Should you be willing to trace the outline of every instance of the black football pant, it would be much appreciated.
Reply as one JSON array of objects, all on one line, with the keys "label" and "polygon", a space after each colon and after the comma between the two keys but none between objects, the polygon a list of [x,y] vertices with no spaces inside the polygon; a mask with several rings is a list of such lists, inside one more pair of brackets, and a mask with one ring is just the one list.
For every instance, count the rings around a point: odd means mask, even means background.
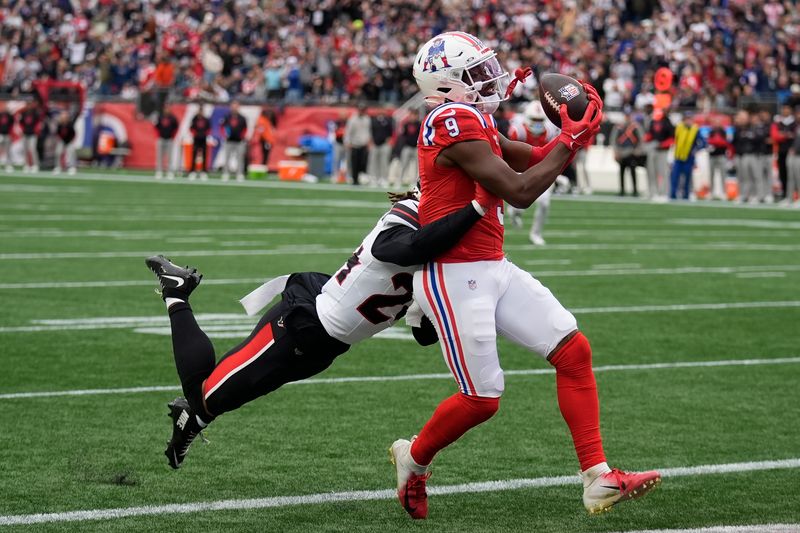
[{"label": "black football pant", "polygon": [[194,412],[207,422],[224,413],[234,410],[251,401],[267,394],[290,382],[306,379],[325,370],[337,356],[349,349],[348,345],[326,336],[314,310],[295,306],[282,301],[269,309],[246,339],[227,353],[216,364],[213,345],[197,323],[189,304],[177,303],[170,308],[174,358],[185,396]]},{"label": "black football pant", "polygon": [[207,143],[205,139],[194,139],[191,154],[191,160],[189,172],[195,172],[197,158],[198,152],[201,156],[202,162],[201,172],[207,172],[208,165],[207,164]]}]

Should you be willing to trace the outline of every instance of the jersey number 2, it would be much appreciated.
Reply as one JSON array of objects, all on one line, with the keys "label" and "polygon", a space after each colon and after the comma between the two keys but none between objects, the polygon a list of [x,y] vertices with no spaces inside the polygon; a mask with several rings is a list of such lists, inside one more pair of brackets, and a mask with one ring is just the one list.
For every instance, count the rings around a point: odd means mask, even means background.
[{"label": "jersey number 2", "polygon": [[404,316],[407,310],[407,305],[412,301],[413,283],[413,274],[403,272],[394,275],[391,279],[394,289],[405,289],[403,293],[389,295],[383,294],[374,294],[365,299],[357,308],[364,318],[372,324],[378,324],[393,319],[380,310],[384,308],[398,306],[403,306],[403,309],[392,318],[397,321]]}]

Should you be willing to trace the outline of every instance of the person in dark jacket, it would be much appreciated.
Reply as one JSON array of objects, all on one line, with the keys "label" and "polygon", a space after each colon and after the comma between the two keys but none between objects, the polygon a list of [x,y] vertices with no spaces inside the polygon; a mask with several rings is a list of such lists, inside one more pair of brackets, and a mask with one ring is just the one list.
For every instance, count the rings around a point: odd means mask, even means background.
[{"label": "person in dark jacket", "polygon": [[722,126],[722,121],[720,117],[714,117],[712,124],[712,129],[707,140],[709,151],[709,168],[711,196],[715,199],[724,199],[725,181],[727,172],[729,157],[731,150],[731,144],[728,140],[726,130]]},{"label": "person in dark jacket", "polygon": [[792,108],[788,104],[781,106],[781,113],[776,117],[771,126],[770,135],[773,142],[773,146],[777,146],[779,179],[782,186],[782,196],[785,201],[787,198],[787,156],[790,148],[794,140],[797,125]]},{"label": "person in dark jacket", "polygon": [[155,123],[155,127],[157,135],[156,144],[156,167],[155,178],[160,180],[165,174],[168,179],[173,179],[175,175],[174,140],[179,128],[179,124],[176,116],[165,106],[157,118]]},{"label": "person in dark jacket", "polygon": [[76,153],[75,142],[76,134],[74,124],[77,117],[71,114],[67,111],[63,111],[59,116],[59,120],[56,129],[55,164],[53,174],[59,174],[64,171],[64,167],[66,166],[68,174],[74,175],[76,171]]},{"label": "person in dark jacket", "polygon": [[653,119],[646,134],[646,140],[649,144],[647,161],[648,181],[648,188],[652,199],[666,199],[667,185],[669,181],[668,153],[674,141],[675,128],[669,119],[666,112],[662,109],[656,109],[653,114]]},{"label": "person in dark jacket", "polygon": [[239,102],[233,101],[230,106],[230,111],[221,124],[225,140],[223,161],[222,180],[227,181],[230,176],[230,159],[234,158],[234,172],[237,181],[244,181],[244,165],[245,151],[247,147],[247,120],[239,111]]},{"label": "person in dark jacket", "polygon": [[0,112],[0,153],[2,158],[0,162],[3,165],[6,172],[13,172],[13,167],[11,161],[11,133],[14,123],[14,118],[12,114],[5,109]]},{"label": "person in dark jacket", "polygon": [[208,179],[207,168],[208,170],[207,153],[207,138],[211,130],[211,122],[204,114],[202,105],[199,105],[197,114],[193,118],[190,124],[190,129],[193,140],[189,172],[189,180],[196,179],[197,175],[196,170],[197,158],[199,154],[202,160],[202,164],[200,174],[200,179],[204,180]]},{"label": "person in dark jacket", "polygon": [[38,134],[42,127],[43,123],[43,114],[40,105],[37,101],[32,101],[23,109],[18,118],[23,135],[23,142],[25,158],[24,172],[38,172],[39,168],[39,157],[37,147]]},{"label": "person in dark jacket", "polygon": [[388,110],[383,110],[371,118],[372,147],[369,153],[368,173],[377,185],[385,186],[387,182],[392,146],[391,142],[394,129],[394,122]]}]

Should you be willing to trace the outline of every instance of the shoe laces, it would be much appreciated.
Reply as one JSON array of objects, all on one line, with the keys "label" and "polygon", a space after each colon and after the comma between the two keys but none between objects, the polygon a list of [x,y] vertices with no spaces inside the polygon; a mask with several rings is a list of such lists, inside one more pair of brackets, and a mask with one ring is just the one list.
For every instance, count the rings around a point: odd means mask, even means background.
[{"label": "shoe laces", "polygon": [[611,477],[615,480],[621,491],[626,490],[627,485],[623,479],[623,477],[627,475],[627,473],[617,468],[612,468],[611,471],[604,475]]},{"label": "shoe laces", "polygon": [[426,481],[431,477],[431,472],[427,472],[421,475],[415,474],[411,475],[406,484],[406,493],[410,499],[418,499],[426,496]]}]

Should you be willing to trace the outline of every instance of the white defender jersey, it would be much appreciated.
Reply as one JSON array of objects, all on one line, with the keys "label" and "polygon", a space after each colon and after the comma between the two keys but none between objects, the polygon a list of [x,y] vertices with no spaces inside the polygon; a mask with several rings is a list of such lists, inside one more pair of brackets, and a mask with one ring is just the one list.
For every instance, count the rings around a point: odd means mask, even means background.
[{"label": "white defender jersey", "polygon": [[415,230],[419,229],[418,214],[418,201],[404,200],[397,203],[383,216],[346,263],[329,279],[316,299],[316,308],[320,321],[329,335],[347,344],[353,344],[370,337],[391,326],[404,315],[413,298],[413,273],[419,269],[419,265],[404,267],[376,259],[372,253],[372,246],[379,234],[388,228],[403,225]]}]

